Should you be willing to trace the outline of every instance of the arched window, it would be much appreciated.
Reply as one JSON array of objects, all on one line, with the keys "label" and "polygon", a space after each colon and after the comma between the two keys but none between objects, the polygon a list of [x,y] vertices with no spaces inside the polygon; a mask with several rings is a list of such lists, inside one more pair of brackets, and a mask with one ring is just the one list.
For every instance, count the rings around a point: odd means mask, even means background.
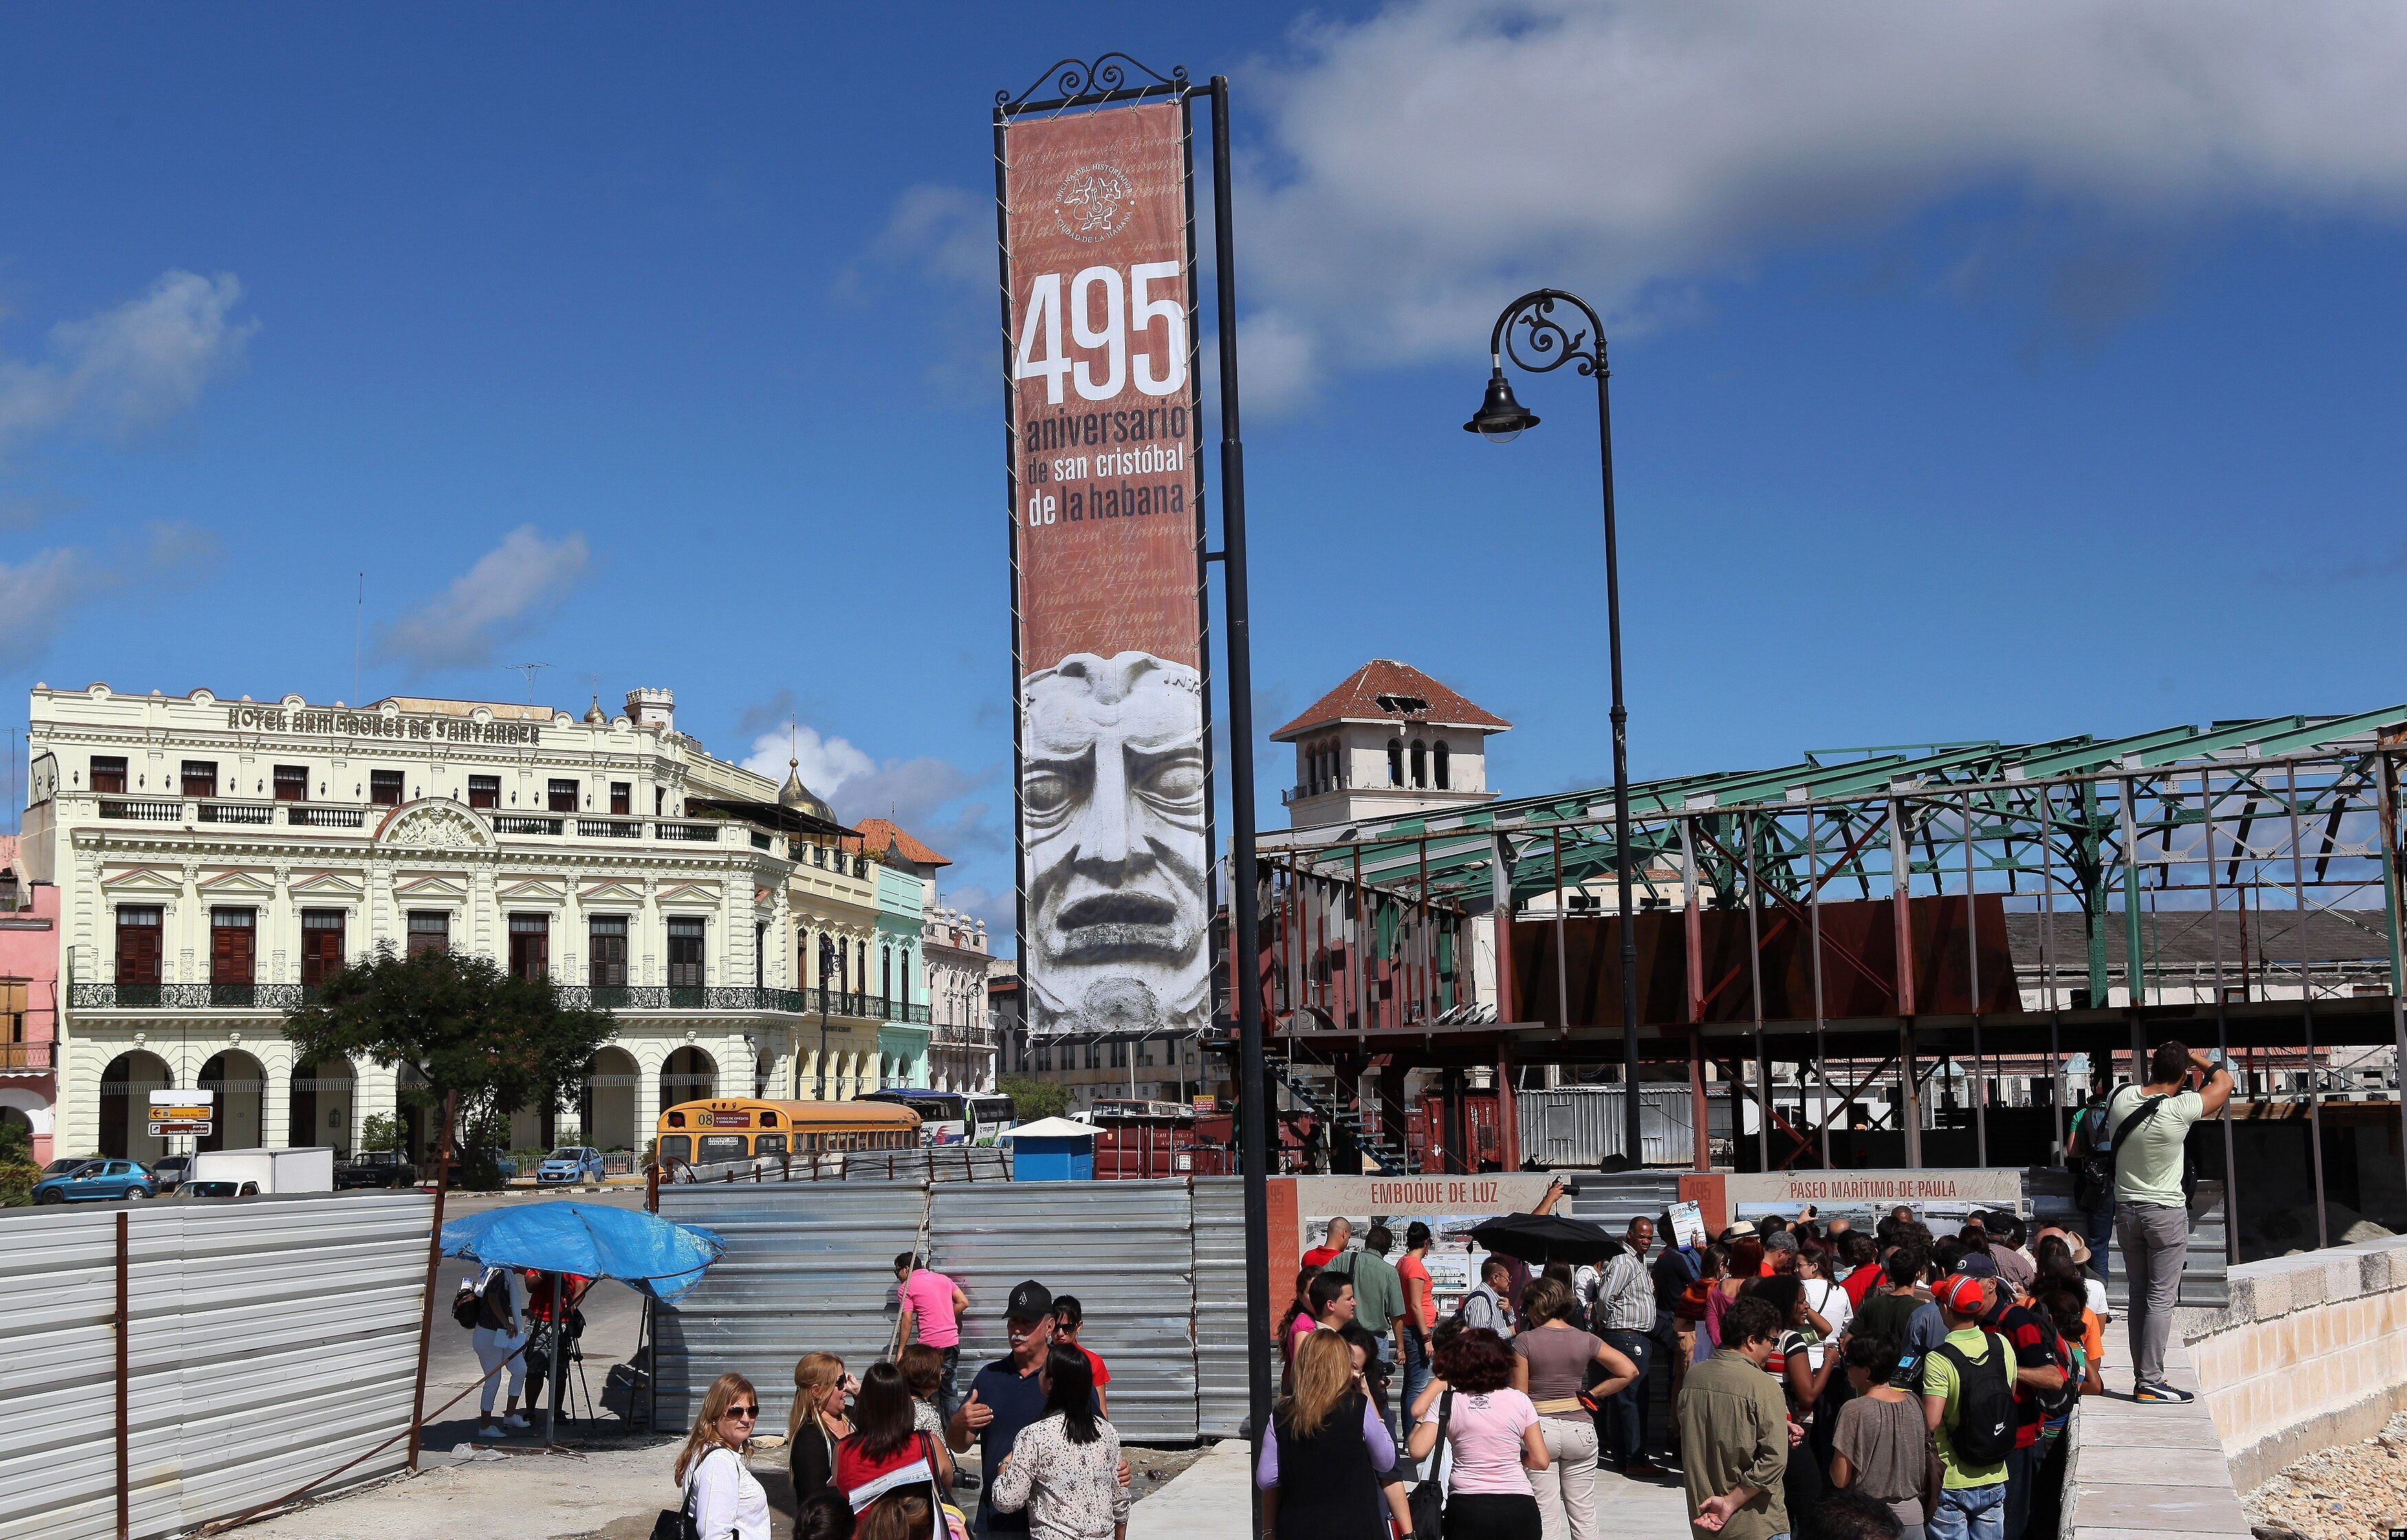
[{"label": "arched window", "polygon": [[1387,746],[1389,785],[1401,787],[1404,783],[1403,745],[1401,739],[1391,739]]},{"label": "arched window", "polygon": [[1434,784],[1437,789],[1450,789],[1450,752],[1447,742],[1439,740],[1433,747],[1433,775]]},{"label": "arched window", "polygon": [[1426,787],[1428,784],[1427,773],[1427,746],[1422,741],[1417,740],[1411,743],[1411,783],[1414,787]]},{"label": "arched window", "polygon": [[891,946],[881,946],[881,985],[880,996],[882,999],[890,998],[892,995],[893,954]]}]

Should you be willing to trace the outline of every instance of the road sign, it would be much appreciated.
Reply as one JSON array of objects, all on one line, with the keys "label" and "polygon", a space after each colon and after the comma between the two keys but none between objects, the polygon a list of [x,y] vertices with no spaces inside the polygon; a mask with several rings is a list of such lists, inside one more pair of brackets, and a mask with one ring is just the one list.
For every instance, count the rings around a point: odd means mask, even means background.
[{"label": "road sign", "polygon": [[167,1089],[149,1092],[149,1131],[151,1137],[206,1137],[212,1133],[215,1091],[197,1089]]}]

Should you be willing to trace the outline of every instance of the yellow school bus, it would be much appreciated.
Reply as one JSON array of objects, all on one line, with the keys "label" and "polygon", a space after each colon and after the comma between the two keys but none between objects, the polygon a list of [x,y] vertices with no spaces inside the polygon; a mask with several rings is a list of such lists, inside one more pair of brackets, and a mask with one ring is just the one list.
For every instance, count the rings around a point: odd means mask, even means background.
[{"label": "yellow school bus", "polygon": [[684,1162],[704,1166],[757,1158],[801,1157],[826,1151],[917,1149],[920,1142],[919,1115],[906,1108],[874,1102],[774,1101],[747,1098],[714,1098],[682,1103],[662,1111],[657,1123],[658,1163]]}]

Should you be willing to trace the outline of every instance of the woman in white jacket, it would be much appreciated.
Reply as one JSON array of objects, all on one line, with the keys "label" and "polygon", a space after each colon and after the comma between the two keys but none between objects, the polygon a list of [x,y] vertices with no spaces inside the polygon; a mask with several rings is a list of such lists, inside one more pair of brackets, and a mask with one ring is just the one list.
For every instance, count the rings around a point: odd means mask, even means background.
[{"label": "woman in white jacket", "polygon": [[770,1519],[765,1489],[748,1468],[743,1456],[757,1423],[759,1406],[756,1390],[745,1377],[730,1372],[721,1376],[710,1385],[675,1466],[675,1476],[683,1488],[685,1510],[691,1517],[698,1540],[771,1540]]},{"label": "woman in white jacket", "polygon": [[[508,1436],[509,1431],[532,1426],[519,1409],[524,1378],[527,1331],[524,1283],[517,1268],[488,1267],[473,1285],[480,1300],[477,1324],[471,1339],[485,1377],[480,1387],[480,1437],[497,1439]],[[497,1421],[493,1415],[494,1402],[506,1378],[506,1414]]]}]

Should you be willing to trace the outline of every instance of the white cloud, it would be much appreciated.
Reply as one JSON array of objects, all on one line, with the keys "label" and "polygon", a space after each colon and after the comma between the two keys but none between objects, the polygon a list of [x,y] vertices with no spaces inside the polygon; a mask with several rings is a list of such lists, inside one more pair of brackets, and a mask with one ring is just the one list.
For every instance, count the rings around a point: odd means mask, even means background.
[{"label": "white cloud", "polygon": [[2249,209],[2395,219],[2407,199],[2407,9],[2382,0],[2285,7],[2226,0],[2145,7],[2095,0],[1952,7],[1884,0],[1830,6],[1409,0],[1359,24],[1308,24],[1296,36],[1302,58],[1268,90],[1268,150],[1239,174],[1248,400],[1295,399],[1334,370],[1465,353],[1485,343],[1498,307],[1517,292],[1548,283],[1583,290],[1621,332],[1688,306],[1685,285],[1732,276],[1784,247],[1878,232],[1945,199],[2002,189],[2030,207],[2070,211],[2114,228],[2154,228]]},{"label": "white cloud", "polygon": [[874,816],[890,818],[942,854],[1002,848],[1005,838],[990,825],[988,803],[961,801],[980,784],[979,778],[941,758],[926,756],[878,761],[845,738],[825,736],[805,724],[792,731],[772,730],[759,734],[743,764],[747,769],[782,784],[793,757],[805,785],[829,801],[840,819],[848,823]]},{"label": "white cloud", "polygon": [[782,784],[788,772],[790,759],[799,760],[799,774],[806,786],[834,805],[839,792],[847,784],[876,774],[876,762],[843,737],[826,738],[809,726],[798,726],[790,735],[783,730],[760,733],[754,742],[752,753],[743,760],[744,768]]},{"label": "white cloud", "polygon": [[48,359],[37,363],[0,358],[0,453],[48,431],[67,428],[127,434],[154,427],[192,406],[207,380],[234,364],[259,323],[229,320],[243,290],[231,273],[210,277],[170,270],[140,296],[85,319],[61,322],[50,331]]},{"label": "white cloud", "polygon": [[70,612],[84,601],[124,587],[138,578],[150,593],[204,577],[221,553],[215,533],[189,524],[153,521],[144,526],[138,538],[130,534],[112,540],[102,556],[79,545],[44,549],[19,565],[0,564],[0,669],[32,662],[45,650]]},{"label": "white cloud", "polygon": [[99,581],[85,552],[71,548],[43,550],[20,565],[0,564],[0,668],[27,664],[41,653],[70,608],[95,586]]},{"label": "white cloud", "polygon": [[586,575],[591,562],[588,544],[583,534],[575,531],[556,541],[546,541],[531,524],[511,531],[496,548],[482,557],[440,596],[378,632],[379,653],[406,661],[413,671],[491,664],[499,643],[539,624]]}]

